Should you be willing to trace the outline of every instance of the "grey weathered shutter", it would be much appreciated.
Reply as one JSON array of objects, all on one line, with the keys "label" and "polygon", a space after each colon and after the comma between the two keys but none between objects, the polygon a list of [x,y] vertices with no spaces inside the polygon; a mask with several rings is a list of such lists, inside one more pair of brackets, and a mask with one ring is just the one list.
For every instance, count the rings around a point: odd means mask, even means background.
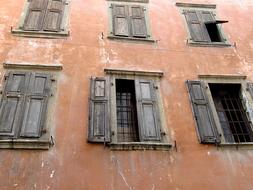
[{"label": "grey weathered shutter", "polygon": [[28,73],[20,72],[9,72],[9,73],[6,77],[6,82],[3,93],[1,101],[0,110],[0,135],[3,136],[13,136],[11,137],[17,136],[16,132],[20,129],[19,128],[22,116],[22,108],[24,97],[24,93],[25,93],[29,78],[30,77]]},{"label": "grey weathered shutter", "polygon": [[143,38],[147,37],[147,33],[145,17],[145,12],[144,14],[145,8],[142,6],[130,6],[130,18],[131,26],[132,36],[135,37],[139,37]]},{"label": "grey weathered shutter", "polygon": [[188,81],[186,82],[188,89],[191,102],[192,108],[196,122],[196,127],[198,134],[198,136],[200,143],[216,143],[220,142],[220,141],[214,121],[212,112],[206,96],[205,91],[203,84],[199,81]]},{"label": "grey weathered shutter", "polygon": [[209,42],[211,41],[208,33],[204,23],[203,22],[202,17],[199,11],[193,11],[195,10],[187,11],[188,10],[184,11],[185,16],[188,26],[191,36],[192,40],[196,42]]},{"label": "grey weathered shutter", "polygon": [[126,5],[120,5],[112,4],[112,9],[113,25],[113,29],[114,35],[119,36],[130,36],[129,31],[129,13],[128,6]]},{"label": "grey weathered shutter", "polygon": [[253,100],[253,83],[247,83],[247,89],[249,92]]},{"label": "grey weathered shutter", "polygon": [[107,79],[105,78],[91,78],[90,89],[89,111],[89,122],[88,137],[88,141],[91,142],[110,142],[110,138],[109,119],[109,84]]},{"label": "grey weathered shutter", "polygon": [[136,95],[137,105],[137,109],[138,123],[140,139],[142,141],[160,141],[161,139],[161,128],[160,119],[157,101],[156,90],[154,85],[154,81],[150,80],[142,80],[136,79],[135,82]]},{"label": "grey weathered shutter", "polygon": [[32,73],[29,84],[25,101],[24,105],[24,109],[23,112],[24,112],[20,135],[22,137],[40,137],[42,129],[45,129],[45,120],[47,108],[48,98],[50,94],[51,80],[50,81],[51,78],[49,74],[39,73]]},{"label": "grey weathered shutter", "polygon": [[45,20],[44,18],[43,30],[48,31],[56,32],[60,31],[61,28],[60,28],[62,20],[64,7],[64,0],[49,0],[49,2],[46,13]]},{"label": "grey weathered shutter", "polygon": [[38,31],[42,29],[42,26],[45,15],[46,9],[48,2],[48,0],[31,0],[26,17],[24,23],[23,29],[25,30],[32,31]]}]

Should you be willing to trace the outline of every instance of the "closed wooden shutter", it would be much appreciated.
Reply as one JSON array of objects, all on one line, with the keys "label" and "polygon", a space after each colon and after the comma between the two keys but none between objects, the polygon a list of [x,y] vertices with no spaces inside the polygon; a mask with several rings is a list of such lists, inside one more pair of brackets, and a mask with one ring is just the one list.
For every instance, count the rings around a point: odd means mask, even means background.
[{"label": "closed wooden shutter", "polygon": [[147,31],[146,26],[145,15],[144,10],[145,10],[143,6],[131,6],[130,9],[130,19],[132,32],[132,36],[135,37],[139,37],[143,38],[147,37]]},{"label": "closed wooden shutter", "polygon": [[160,141],[161,139],[161,134],[160,119],[158,107],[156,94],[156,90],[154,86],[154,82],[151,80],[142,80],[136,79],[135,82],[136,93],[137,107],[137,111],[138,121],[140,140],[143,141]]},{"label": "closed wooden shutter", "polygon": [[219,143],[220,139],[214,122],[212,111],[205,93],[205,90],[202,83],[199,81],[188,81],[186,82],[188,89],[190,98],[193,112],[196,123],[196,128],[198,136],[200,143]]},{"label": "closed wooden shutter", "polygon": [[22,107],[24,103],[24,96],[29,79],[30,75],[28,73],[18,72],[10,72],[6,77],[6,85],[5,85],[1,101],[0,110],[0,135],[3,136],[13,136],[11,137],[17,136],[16,132],[19,130],[20,123],[22,120],[22,114],[23,112]]},{"label": "closed wooden shutter", "polygon": [[112,9],[113,23],[113,27],[114,35],[119,36],[123,36],[127,37],[130,36],[129,23],[129,13],[128,6],[126,5],[120,5],[112,4]]},{"label": "closed wooden shutter", "polygon": [[88,141],[91,142],[110,142],[110,138],[109,119],[109,87],[108,80],[105,78],[91,78],[90,88],[89,113],[89,122],[88,137]]},{"label": "closed wooden shutter", "polygon": [[198,11],[190,10],[192,11],[184,11],[185,16],[188,26],[191,36],[192,40],[196,42],[209,42],[211,41],[208,33],[204,23],[202,19],[201,13]]},{"label": "closed wooden shutter", "polygon": [[23,28],[24,30],[33,31],[38,31],[42,29],[42,27],[45,15],[46,9],[48,4],[48,0],[31,0],[26,17],[24,22],[24,26]]},{"label": "closed wooden shutter", "polygon": [[23,120],[21,128],[20,136],[23,137],[40,137],[42,129],[44,129],[48,100],[50,93],[51,80],[49,79],[51,78],[49,74],[39,73],[33,73],[31,76],[28,88],[23,111],[24,113]]},{"label": "closed wooden shutter", "polygon": [[56,32],[60,31],[61,27],[60,28],[61,24],[63,15],[64,5],[64,1],[62,0],[50,0],[48,6],[46,13],[45,20],[44,18],[43,30],[48,31]]}]

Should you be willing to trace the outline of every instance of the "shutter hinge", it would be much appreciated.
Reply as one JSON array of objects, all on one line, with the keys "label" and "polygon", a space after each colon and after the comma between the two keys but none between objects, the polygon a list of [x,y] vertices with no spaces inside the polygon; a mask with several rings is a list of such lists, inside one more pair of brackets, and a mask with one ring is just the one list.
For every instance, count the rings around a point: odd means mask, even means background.
[{"label": "shutter hinge", "polygon": [[51,136],[51,140],[50,144],[51,146],[55,145],[55,141],[53,136]]},{"label": "shutter hinge", "polygon": [[54,82],[57,80],[55,78],[51,78],[51,81]]},{"label": "shutter hinge", "polygon": [[143,8],[143,11],[146,11],[146,8]]},{"label": "shutter hinge", "polygon": [[44,134],[48,131],[45,129],[43,129],[41,130],[42,134]]},{"label": "shutter hinge", "polygon": [[5,75],[4,78],[4,80],[7,80],[9,76],[7,75]]},{"label": "shutter hinge", "polygon": [[161,130],[161,135],[165,136],[166,134],[167,136],[166,132],[162,131]]},{"label": "shutter hinge", "polygon": [[52,93],[49,95],[52,97],[55,95]]}]

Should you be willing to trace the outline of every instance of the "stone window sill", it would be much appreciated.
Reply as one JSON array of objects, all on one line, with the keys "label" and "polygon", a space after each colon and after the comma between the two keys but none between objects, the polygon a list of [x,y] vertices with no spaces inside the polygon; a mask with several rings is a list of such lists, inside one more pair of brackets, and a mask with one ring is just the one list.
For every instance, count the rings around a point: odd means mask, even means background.
[{"label": "stone window sill", "polygon": [[118,36],[110,35],[106,37],[109,39],[122,40],[138,41],[147,42],[153,42],[151,43],[155,42],[155,40],[151,38],[138,38],[128,37],[124,37]]},{"label": "stone window sill", "polygon": [[189,40],[188,43],[188,45],[195,46],[210,47],[230,47],[231,45],[230,43],[222,42],[210,42],[212,43],[204,42],[196,42]]},{"label": "stone window sill", "polygon": [[37,31],[26,31],[19,29],[12,29],[12,31],[11,31],[14,36],[26,37],[43,38],[55,39],[67,37],[69,36],[69,31],[53,32]]},{"label": "stone window sill", "polygon": [[0,142],[0,149],[39,149],[46,150],[48,149],[54,144],[52,139],[43,139],[39,138],[41,139],[1,139]]},{"label": "stone window sill", "polygon": [[121,142],[119,143],[111,143],[107,144],[111,150],[121,150],[119,151],[126,150],[158,150],[167,151],[171,149],[172,148],[172,144],[168,143],[163,143],[139,142]]},{"label": "stone window sill", "polygon": [[224,148],[239,149],[253,149],[253,142],[246,142],[244,143],[224,143],[218,144],[218,147],[222,149]]}]

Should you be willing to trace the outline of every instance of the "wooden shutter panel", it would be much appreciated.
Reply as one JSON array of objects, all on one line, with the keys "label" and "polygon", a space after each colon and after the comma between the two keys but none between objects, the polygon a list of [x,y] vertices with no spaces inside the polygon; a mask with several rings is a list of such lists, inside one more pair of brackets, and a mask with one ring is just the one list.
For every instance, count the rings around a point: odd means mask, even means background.
[{"label": "wooden shutter panel", "polygon": [[147,37],[147,31],[146,26],[145,15],[144,10],[145,10],[143,6],[131,6],[130,9],[130,19],[131,23],[132,35],[134,37],[139,37],[143,38]]},{"label": "wooden shutter panel", "polygon": [[161,140],[160,119],[157,101],[157,99],[154,86],[154,82],[151,80],[142,80],[136,79],[135,82],[136,95],[137,103],[137,111],[138,121],[140,140],[143,141],[159,141]]},{"label": "wooden shutter panel", "polygon": [[5,76],[7,81],[6,81],[1,101],[0,110],[0,135],[3,136],[11,136],[13,137],[17,135],[15,133],[19,128],[22,115],[22,107],[24,98],[24,94],[26,90],[27,85],[30,76],[29,73],[19,72],[10,72]]},{"label": "wooden shutter panel", "polygon": [[42,29],[42,26],[45,15],[46,9],[48,2],[48,0],[31,0],[26,17],[24,22],[24,26],[23,28],[24,30],[33,31],[38,31]]},{"label": "wooden shutter panel", "polygon": [[47,110],[48,98],[50,94],[51,81],[50,78],[51,78],[49,74],[39,73],[33,73],[30,79],[29,87],[27,93],[26,99],[24,105],[24,113],[23,120],[21,128],[20,136],[23,137],[39,137],[42,135],[41,132],[44,127],[45,129],[44,123],[45,125],[46,114]]},{"label": "wooden shutter panel", "polygon": [[109,84],[107,79],[105,78],[91,78],[90,89],[89,111],[89,120],[88,141],[91,142],[110,142],[110,138],[109,119]]},{"label": "wooden shutter panel", "polygon": [[211,41],[209,35],[203,22],[201,19],[201,15],[199,11],[195,11],[191,10],[192,11],[184,11],[185,16],[188,26],[191,36],[192,40],[196,42],[209,42]]},{"label": "wooden shutter panel", "polygon": [[113,27],[114,35],[119,36],[130,36],[129,31],[129,19],[128,6],[126,5],[119,5],[113,4],[112,7],[113,25]]},{"label": "wooden shutter panel", "polygon": [[209,105],[208,100],[205,93],[203,87],[204,89],[203,84],[199,81],[187,81],[186,83],[188,88],[189,94],[194,115],[196,123],[196,127],[200,143],[216,143],[220,142],[220,141],[214,121],[212,112]]},{"label": "wooden shutter panel", "polygon": [[56,32],[60,31],[61,27],[62,17],[63,17],[64,1],[62,0],[50,0],[49,3],[46,13],[45,19],[44,21],[43,30],[48,31]]}]

